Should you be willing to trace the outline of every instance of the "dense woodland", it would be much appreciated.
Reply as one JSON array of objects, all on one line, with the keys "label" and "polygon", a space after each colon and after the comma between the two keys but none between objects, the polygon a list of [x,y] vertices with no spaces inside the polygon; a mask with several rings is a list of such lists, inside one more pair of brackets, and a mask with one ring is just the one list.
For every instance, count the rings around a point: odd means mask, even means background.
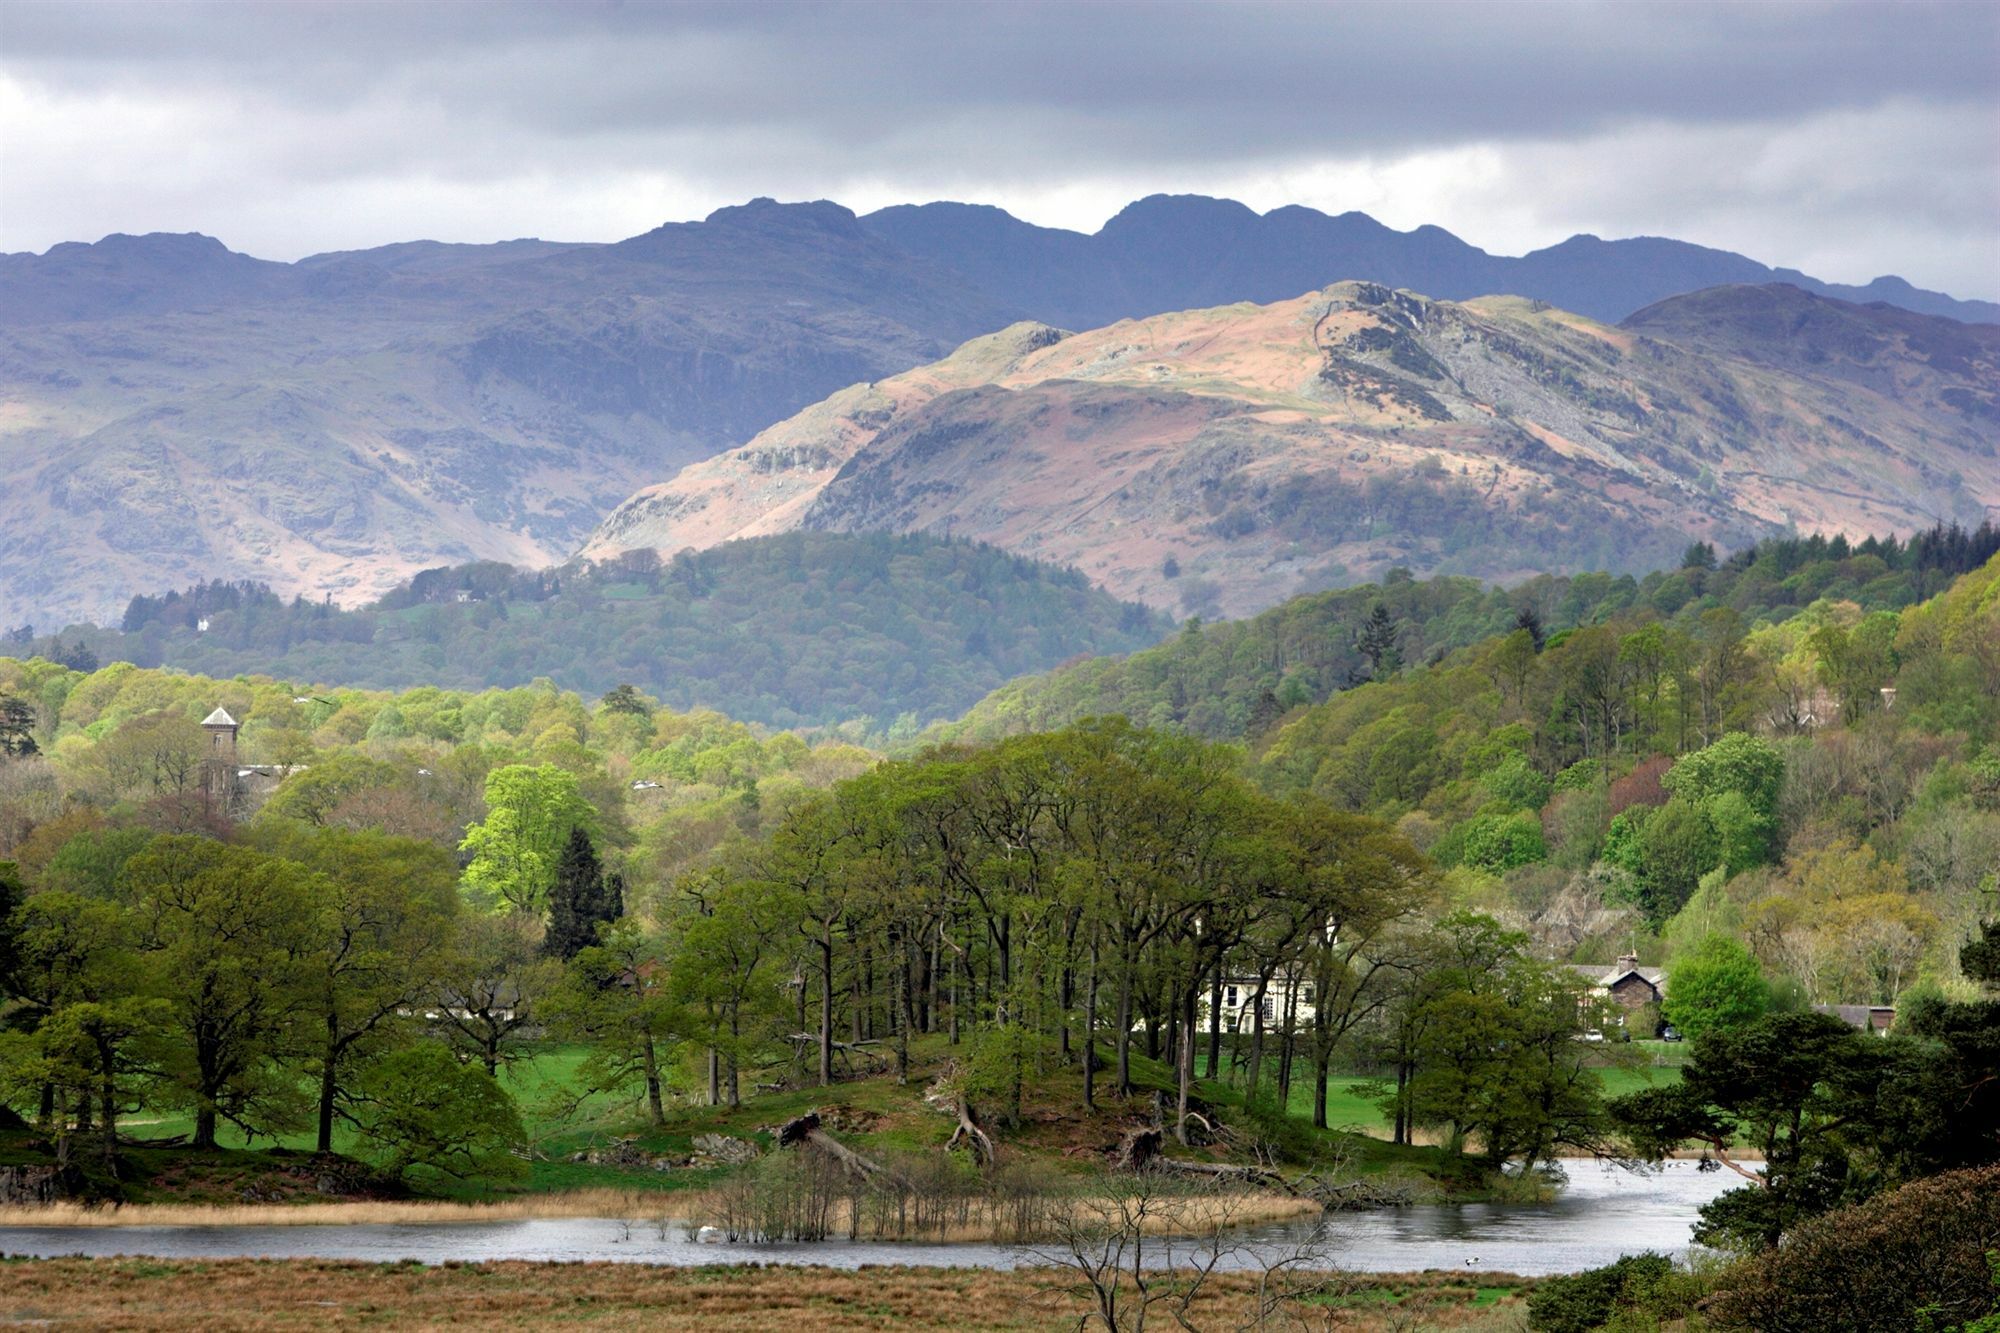
[{"label": "dense woodland", "polygon": [[71,627],[44,639],[15,629],[13,650],[82,665],[119,660],[220,675],[251,672],[382,688],[515,686],[545,676],[592,696],[629,681],[677,708],[706,708],[780,727],[861,721],[877,731],[901,736],[930,721],[955,715],[1003,681],[1083,655],[1124,652],[1155,642],[1171,627],[1166,617],[1102,593],[1079,574],[972,543],[910,535],[797,533],[685,552],[663,562],[650,551],[629,552],[613,561],[529,572],[490,562],[424,571],[371,606],[351,611],[301,598],[287,601],[261,585],[217,583],[132,600],[118,628]]},{"label": "dense woodland", "polygon": [[[976,1143],[1006,1140],[1029,1089],[1058,1070],[1080,1072],[1077,1112],[1123,1095],[1142,1056],[1174,1071],[1163,1128],[1185,1143],[1207,1133],[1200,1081],[1233,1083],[1273,1144],[1309,1154],[1332,1072],[1372,1074],[1396,1139],[1424,1138],[1481,1169],[1534,1167],[1569,1149],[1655,1154],[1689,1141],[1724,1156],[1750,1143],[1771,1163],[1764,1185],[1710,1208],[1704,1235],[1752,1249],[1898,1182],[2000,1158],[2000,1021],[1991,930],[2000,829],[2000,558],[1946,581],[1914,546],[1857,551],[1801,543],[1719,563],[1699,548],[1671,575],[1491,595],[1440,580],[1307,600],[1241,627],[1200,627],[1160,651],[1170,663],[1192,643],[1244,647],[1243,688],[1196,690],[1255,703],[1271,669],[1255,650],[1320,618],[1325,677],[1232,745],[1139,710],[976,743],[955,739],[881,759],[858,726],[808,739],[672,709],[622,683],[592,704],[545,681],[514,690],[369,692],[115,665],[86,673],[43,659],[0,659],[0,859],[7,861],[0,1104],[114,1174],[121,1122],[181,1114],[195,1143],[358,1125],[381,1162],[413,1177],[518,1171],[521,1122],[495,1072],[549,1033],[588,1045],[590,1085],[656,1123],[676,1105],[753,1098],[761,1085],[838,1083],[870,1048],[904,1068],[915,1042],[954,1052],[948,1089]],[[1678,1086],[1607,1100],[1592,1033],[1619,1033],[1665,1019],[1695,1039]],[[1571,967],[1629,950],[1673,969],[1664,1015],[1610,1013]],[[200,720],[219,704],[242,723],[239,759],[269,797],[242,803],[217,784]],[[1898,1003],[1897,1036],[1868,1037],[1811,1005]],[[1276,1001],[1225,1032],[1223,981]],[[1793,1075],[1769,1090],[1743,1074],[1781,1056]]]},{"label": "dense woodland", "polygon": [[1899,610],[1931,596],[2000,552],[2000,530],[1987,523],[1974,530],[1943,526],[1907,540],[1807,537],[1764,542],[1721,558],[1706,544],[1689,548],[1678,568],[1637,578],[1603,573],[1538,577],[1504,590],[1469,578],[1443,577],[1420,581],[1392,574],[1384,583],[1302,596],[1247,620],[1191,625],[1158,646],[1122,658],[1096,657],[1002,686],[957,721],[934,729],[936,738],[970,739],[1055,727],[1093,715],[1119,713],[1146,725],[1178,727],[1217,740],[1260,735],[1289,711],[1368,679],[1437,660],[1452,650],[1525,626],[1539,637],[1617,617],[1694,624],[1705,612],[1728,608],[1746,625],[1784,619],[1818,601],[1853,604],[1865,611]]}]

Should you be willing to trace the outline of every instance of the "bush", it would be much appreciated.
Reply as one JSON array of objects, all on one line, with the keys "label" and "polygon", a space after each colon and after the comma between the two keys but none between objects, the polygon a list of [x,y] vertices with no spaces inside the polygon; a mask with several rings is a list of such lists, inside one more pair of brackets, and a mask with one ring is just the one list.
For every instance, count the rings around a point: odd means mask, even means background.
[{"label": "bush", "polygon": [[1781,1245],[1727,1271],[1709,1308],[1717,1326],[1776,1333],[1873,1333],[1877,1330],[1964,1327],[2000,1309],[1989,1257],[2000,1248],[2000,1167],[1985,1167],[1922,1179],[1859,1205],[1831,1212],[1801,1225]]},{"label": "bush", "polygon": [[1528,1327],[1538,1333],[1594,1333],[1620,1313],[1657,1306],[1671,1292],[1676,1271],[1670,1258],[1650,1252],[1622,1257],[1611,1265],[1570,1276],[1551,1278],[1538,1284],[1528,1300]]}]

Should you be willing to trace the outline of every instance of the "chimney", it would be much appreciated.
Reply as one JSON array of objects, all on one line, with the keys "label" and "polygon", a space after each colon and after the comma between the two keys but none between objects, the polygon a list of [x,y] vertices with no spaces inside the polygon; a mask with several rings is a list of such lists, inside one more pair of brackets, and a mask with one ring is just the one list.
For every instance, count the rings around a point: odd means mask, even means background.
[{"label": "chimney", "polygon": [[1615,969],[1620,975],[1638,969],[1639,959],[1637,953],[1626,953],[1618,956]]}]

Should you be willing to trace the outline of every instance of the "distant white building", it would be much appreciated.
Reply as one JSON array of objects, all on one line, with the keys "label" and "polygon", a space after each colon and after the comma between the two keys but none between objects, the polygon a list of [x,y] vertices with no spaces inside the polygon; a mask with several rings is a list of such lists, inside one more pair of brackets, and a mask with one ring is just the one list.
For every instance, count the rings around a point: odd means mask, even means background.
[{"label": "distant white building", "polygon": [[[1261,1012],[1263,1029],[1269,1033],[1282,1029],[1289,1008],[1295,1030],[1309,1026],[1316,1012],[1317,986],[1309,981],[1300,981],[1281,975],[1272,978],[1259,997],[1257,977],[1226,978],[1221,988],[1220,1025],[1224,1033],[1255,1032]],[[1202,1023],[1206,1025],[1209,997],[1205,995],[1201,1001]]]}]

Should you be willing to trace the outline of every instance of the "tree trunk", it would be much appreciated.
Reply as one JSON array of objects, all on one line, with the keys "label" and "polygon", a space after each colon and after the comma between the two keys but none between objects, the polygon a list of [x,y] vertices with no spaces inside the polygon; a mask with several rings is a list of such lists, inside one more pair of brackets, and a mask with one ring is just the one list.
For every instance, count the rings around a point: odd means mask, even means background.
[{"label": "tree trunk", "polygon": [[316,1143],[316,1153],[331,1154],[337,1084],[338,1049],[334,1037],[335,1019],[328,1017],[328,1044],[321,1056]]},{"label": "tree trunk", "polygon": [[1205,1078],[1213,1080],[1218,1076],[1221,1039],[1221,1024],[1222,970],[1219,962],[1211,981]]},{"label": "tree trunk", "polygon": [[1184,1147],[1187,1143],[1186,1130],[1194,1063],[1194,1037],[1197,1020],[1196,1012],[1199,982],[1195,981],[1185,989],[1179,1017],[1180,1038],[1178,1056],[1176,1138]]},{"label": "tree trunk", "polygon": [[642,1036],[642,1053],[649,1115],[651,1123],[657,1128],[665,1124],[663,1105],[661,1080],[658,1066],[656,1044],[652,1035],[649,1031]]},{"label": "tree trunk", "polygon": [[1098,946],[1093,942],[1091,954],[1091,966],[1087,984],[1084,1020],[1083,1079],[1083,1104],[1086,1110],[1095,1110],[1094,1089],[1096,1060],[1094,1039],[1098,989]]},{"label": "tree trunk", "polygon": [[819,1086],[826,1087],[832,1084],[833,1018],[834,1005],[833,946],[830,925],[819,943],[821,954],[821,969],[818,1078]]},{"label": "tree trunk", "polygon": [[915,992],[921,979],[912,975],[916,968],[922,950],[906,949],[895,974],[895,983],[897,1012],[895,1016],[897,1076],[898,1084],[906,1084],[909,1076],[909,1040],[915,1017]]},{"label": "tree trunk", "polygon": [[1133,1000],[1128,966],[1121,970],[1118,992],[1116,1041],[1118,1092],[1121,1097],[1128,1097],[1131,1092],[1131,1035],[1133,1023]]},{"label": "tree trunk", "polygon": [[100,1037],[97,1043],[100,1066],[100,1115],[102,1154],[106,1168],[115,1178],[117,1157],[117,1104],[115,1079],[116,1069],[116,1051],[109,1042]]},{"label": "tree trunk", "polygon": [[1314,1059],[1315,1082],[1313,1123],[1316,1128],[1323,1130],[1329,1128],[1327,1119],[1331,1045],[1323,1029],[1324,1018],[1315,1014]]},{"label": "tree trunk", "polygon": [[1254,1096],[1259,1087],[1264,1049],[1265,1027],[1263,1012],[1264,999],[1268,986],[1268,978],[1260,977],[1258,988],[1251,1000],[1253,1031],[1246,1082],[1247,1096]]},{"label": "tree trunk", "polygon": [[740,1047],[740,1010],[738,1006],[732,1005],[730,1009],[731,1053],[727,1060],[727,1090],[728,1104],[732,1109],[740,1106],[740,1074],[735,1053]]},{"label": "tree trunk", "polygon": [[955,949],[951,955],[948,985],[949,1021],[948,1043],[955,1048],[960,1042],[960,991],[961,961],[958,953]]}]

